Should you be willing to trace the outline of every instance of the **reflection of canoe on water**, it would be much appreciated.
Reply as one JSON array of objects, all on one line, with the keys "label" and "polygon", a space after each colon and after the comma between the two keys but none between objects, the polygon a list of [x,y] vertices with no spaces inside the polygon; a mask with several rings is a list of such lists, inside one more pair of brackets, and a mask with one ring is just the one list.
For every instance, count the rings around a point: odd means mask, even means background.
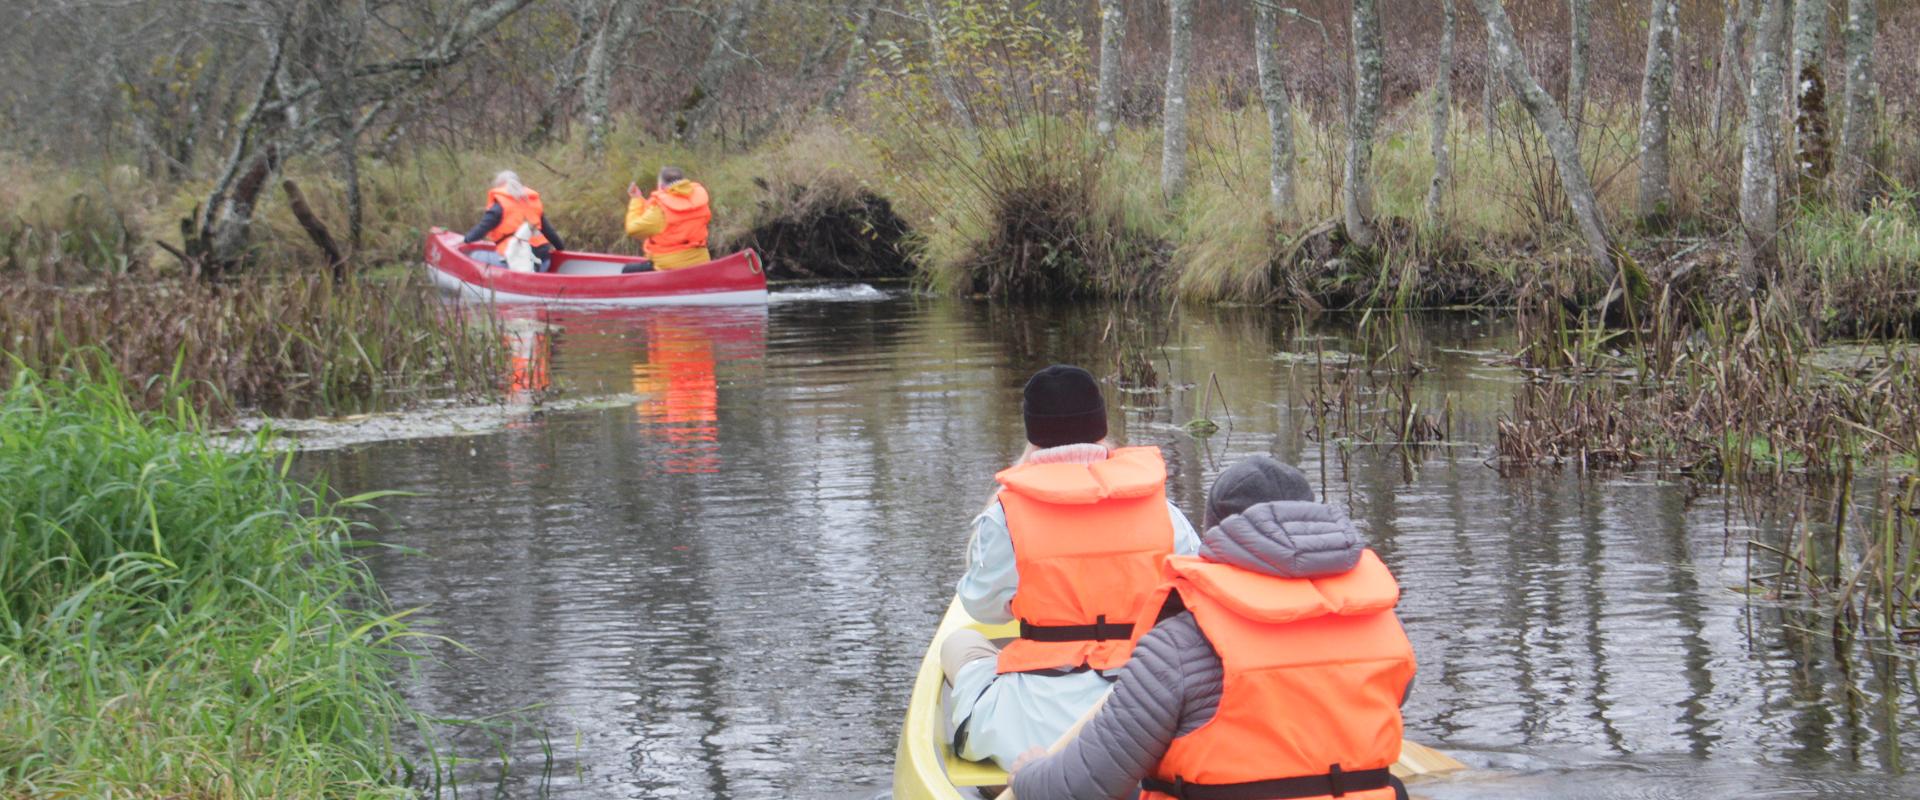
[{"label": "reflection of canoe on water", "polygon": [[700,265],[672,271],[620,274],[622,267],[646,260],[642,257],[563,251],[553,254],[553,270],[546,273],[519,272],[474,261],[470,253],[487,244],[463,245],[459,233],[435,230],[426,237],[424,259],[437,285],[468,298],[491,302],[526,303],[570,303],[613,305],[707,305],[764,304],[767,300],[767,280],[757,253],[749,248]]},{"label": "reflection of canoe on water", "polygon": [[[991,638],[1008,638],[1018,634],[1015,624],[988,625],[974,621],[955,600],[951,603],[923,659],[914,684],[896,752],[892,794],[893,800],[970,800],[983,796],[977,787],[999,787],[1006,783],[1006,773],[992,764],[966,761],[954,755],[947,740],[943,716],[944,680],[938,657],[938,645],[950,632],[963,627],[975,627]],[[1459,763],[1445,755],[1411,741],[1405,741],[1399,761],[1391,769],[1401,778],[1459,770]]]}]

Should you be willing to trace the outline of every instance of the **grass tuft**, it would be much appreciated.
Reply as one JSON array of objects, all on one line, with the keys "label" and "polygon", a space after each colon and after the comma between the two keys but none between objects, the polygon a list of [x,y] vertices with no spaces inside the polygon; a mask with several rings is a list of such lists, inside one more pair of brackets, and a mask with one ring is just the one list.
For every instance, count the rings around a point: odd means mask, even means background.
[{"label": "grass tuft", "polygon": [[124,380],[104,367],[71,370],[58,380],[24,370],[0,399],[0,696],[0,793],[10,796],[279,797],[401,797],[410,766],[395,749],[396,733],[416,720],[390,683],[408,631],[401,615],[389,613],[368,572],[350,554],[353,528],[328,504],[318,490],[287,480],[287,454],[275,454],[266,433],[236,449],[212,442],[183,402],[165,403],[167,414],[144,415],[121,389]]}]

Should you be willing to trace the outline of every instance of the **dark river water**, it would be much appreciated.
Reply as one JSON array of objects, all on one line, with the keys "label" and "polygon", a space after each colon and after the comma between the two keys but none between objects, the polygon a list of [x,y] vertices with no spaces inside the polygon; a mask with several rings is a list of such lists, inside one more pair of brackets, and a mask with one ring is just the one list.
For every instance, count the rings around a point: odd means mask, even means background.
[{"label": "dark river water", "polygon": [[[424,659],[410,667],[403,690],[431,716],[469,720],[439,733],[473,765],[459,770],[462,797],[867,798],[885,793],[912,674],[962,569],[969,521],[1023,443],[1018,390],[1029,373],[1052,362],[1077,362],[1106,377],[1114,431],[1125,443],[1162,445],[1172,472],[1172,497],[1196,519],[1207,482],[1235,458],[1262,452],[1302,465],[1363,527],[1403,584],[1402,617],[1416,645],[1421,671],[1406,712],[1408,735],[1448,750],[1477,769],[1416,790],[1433,798],[1920,797],[1920,783],[1902,773],[1920,741],[1920,703],[1912,661],[1836,661],[1831,640],[1743,594],[1748,539],[1769,533],[1745,522],[1744,501],[1644,474],[1597,476],[1547,469],[1507,478],[1488,466],[1499,415],[1510,407],[1519,375],[1498,359],[1513,346],[1509,329],[1488,317],[1430,316],[1403,325],[1394,355],[1428,367],[1407,397],[1447,422],[1454,444],[1411,451],[1337,436],[1370,425],[1359,415],[1322,437],[1313,399],[1336,394],[1319,364],[1359,349],[1356,317],[1326,315],[1309,322],[1268,310],[1015,309],[860,288],[779,291],[768,310],[565,311],[520,316],[515,383],[528,392],[611,399],[564,411],[534,411],[493,432],[363,445],[302,456],[302,471],[325,473],[337,491],[402,490],[414,495],[383,500],[374,538],[405,548],[373,556],[376,575],[398,608],[421,608]],[[1204,401],[1221,430],[1205,440],[1187,433]]]}]

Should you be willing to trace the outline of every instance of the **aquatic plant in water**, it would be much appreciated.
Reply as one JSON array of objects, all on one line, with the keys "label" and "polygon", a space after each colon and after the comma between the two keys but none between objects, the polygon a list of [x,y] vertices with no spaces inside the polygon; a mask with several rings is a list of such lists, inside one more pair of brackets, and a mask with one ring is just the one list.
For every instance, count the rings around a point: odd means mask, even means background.
[{"label": "aquatic plant in water", "polygon": [[425,399],[491,399],[498,394],[506,360],[500,337],[491,333],[491,318],[445,305],[413,271],[391,279],[356,277],[340,284],[319,273],[245,278],[219,285],[194,280],[132,282],[113,278],[95,286],[68,288],[28,280],[0,285],[0,349],[12,358],[0,371],[0,386],[13,370],[53,371],[90,347],[105,352],[119,374],[128,377],[131,401],[139,408],[157,408],[165,387],[218,418],[251,407],[282,415],[347,413],[409,405]]}]

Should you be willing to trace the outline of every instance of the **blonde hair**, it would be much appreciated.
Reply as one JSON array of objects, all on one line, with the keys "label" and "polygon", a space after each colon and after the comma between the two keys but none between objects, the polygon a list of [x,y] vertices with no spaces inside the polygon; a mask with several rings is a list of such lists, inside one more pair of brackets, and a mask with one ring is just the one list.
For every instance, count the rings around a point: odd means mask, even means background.
[{"label": "blonde hair", "polygon": [[527,189],[515,171],[509,170],[503,170],[494,177],[492,185],[495,188],[502,188],[509,194],[518,199],[527,199]]}]

